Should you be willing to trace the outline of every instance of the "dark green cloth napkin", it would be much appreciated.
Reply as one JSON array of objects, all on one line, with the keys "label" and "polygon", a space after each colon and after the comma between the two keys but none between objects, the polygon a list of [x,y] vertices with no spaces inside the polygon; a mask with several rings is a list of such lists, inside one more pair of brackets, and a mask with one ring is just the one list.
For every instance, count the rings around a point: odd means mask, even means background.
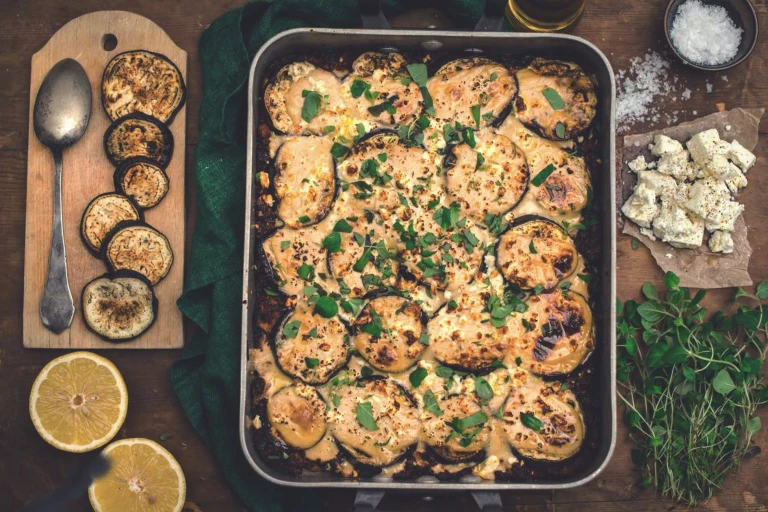
[{"label": "dark green cloth napkin", "polygon": [[[171,371],[171,380],[182,406],[194,427],[211,450],[226,480],[250,511],[311,510],[318,508],[322,500],[291,488],[280,488],[261,479],[246,462],[238,440],[241,304],[247,108],[247,83],[251,60],[261,45],[278,32],[297,27],[359,27],[360,21],[357,0],[276,0],[250,3],[215,20],[202,36],[199,45],[202,68],[203,93],[195,168],[197,216],[186,274],[185,292],[177,303],[182,313],[200,327],[200,332],[190,341]],[[439,6],[460,28],[472,28],[481,15],[484,0],[438,0],[431,2],[408,0],[384,0],[385,14],[390,15],[420,6]]]}]

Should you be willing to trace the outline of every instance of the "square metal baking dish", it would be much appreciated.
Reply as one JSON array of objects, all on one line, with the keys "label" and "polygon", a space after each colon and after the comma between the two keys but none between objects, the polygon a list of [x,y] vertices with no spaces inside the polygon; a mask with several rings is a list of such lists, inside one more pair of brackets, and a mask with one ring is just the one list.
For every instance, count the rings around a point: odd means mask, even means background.
[{"label": "square metal baking dish", "polygon": [[[240,440],[246,459],[260,476],[276,484],[296,487],[417,490],[427,491],[446,490],[482,491],[556,489],[580,486],[595,478],[606,466],[612,454],[616,440],[615,353],[615,271],[616,267],[615,224],[615,93],[613,72],[605,56],[588,41],[574,36],[549,34],[545,35],[495,32],[409,31],[354,29],[318,29],[300,28],[283,32],[266,42],[256,55],[250,68],[247,146],[245,236],[244,242],[241,371]],[[598,339],[597,350],[601,352],[597,368],[600,397],[600,437],[595,457],[581,472],[565,479],[524,482],[443,482],[434,477],[423,477],[409,481],[374,478],[352,480],[328,473],[303,474],[297,477],[279,473],[261,459],[252,442],[251,386],[254,375],[248,370],[248,354],[253,345],[252,335],[253,299],[255,272],[251,271],[257,253],[251,225],[255,192],[254,181],[258,118],[263,78],[269,65],[277,59],[289,53],[302,52],[307,53],[357,47],[360,52],[383,49],[414,50],[443,50],[484,54],[534,55],[576,62],[595,75],[598,83],[600,132],[599,167],[591,169],[593,182],[601,181],[599,197],[602,238],[602,268],[598,268],[602,285],[596,298],[601,311],[596,311]]]}]

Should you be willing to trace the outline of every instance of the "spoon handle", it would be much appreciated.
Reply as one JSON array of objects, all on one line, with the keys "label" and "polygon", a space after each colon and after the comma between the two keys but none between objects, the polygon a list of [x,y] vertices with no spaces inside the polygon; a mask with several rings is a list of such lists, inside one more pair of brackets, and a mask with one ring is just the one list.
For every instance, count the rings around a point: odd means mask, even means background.
[{"label": "spoon handle", "polygon": [[54,205],[53,214],[53,228],[46,285],[40,307],[40,314],[44,326],[53,332],[59,334],[69,327],[73,319],[75,308],[68,282],[62,220],[62,151],[58,149],[52,149],[55,167]]}]

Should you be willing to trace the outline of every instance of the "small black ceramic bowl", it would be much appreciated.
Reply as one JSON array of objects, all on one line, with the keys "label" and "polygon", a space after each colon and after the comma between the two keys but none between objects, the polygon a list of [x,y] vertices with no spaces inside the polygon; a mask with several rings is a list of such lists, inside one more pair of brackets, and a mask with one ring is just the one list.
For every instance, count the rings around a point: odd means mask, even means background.
[{"label": "small black ceramic bowl", "polygon": [[757,43],[759,30],[756,12],[749,0],[699,0],[706,5],[715,5],[724,7],[731,19],[737,27],[743,29],[742,38],[736,54],[730,61],[717,65],[698,64],[687,59],[673,45],[670,34],[673,22],[678,12],[679,7],[688,0],[671,0],[666,10],[664,26],[667,42],[674,53],[685,63],[695,68],[706,71],[720,71],[732,68],[746,60],[752,52]]}]

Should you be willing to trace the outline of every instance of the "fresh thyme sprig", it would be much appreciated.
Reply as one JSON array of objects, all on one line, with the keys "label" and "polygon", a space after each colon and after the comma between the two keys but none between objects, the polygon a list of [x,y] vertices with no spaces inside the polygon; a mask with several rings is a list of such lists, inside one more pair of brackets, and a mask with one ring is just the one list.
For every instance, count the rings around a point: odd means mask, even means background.
[{"label": "fresh thyme sprig", "polygon": [[768,403],[768,388],[761,373],[768,336],[768,305],[761,304],[761,300],[768,299],[768,283],[760,283],[754,296],[739,288],[734,301],[748,299],[752,306],[741,303],[733,315],[718,312],[707,319],[707,310],[700,305],[707,292],[700,290],[692,298],[688,289],[679,288],[679,278],[669,271],[663,280],[668,291],[663,296],[648,282],[642,288],[646,300],[639,303],[632,300],[617,303],[617,335],[619,350],[617,377],[622,390],[620,396],[625,406],[624,419],[630,428],[630,437],[634,443],[631,460],[642,467],[643,487],[652,485],[665,496],[693,505],[712,496],[730,469],[736,468],[751,449],[752,437],[761,429],[761,420],[756,414],[757,407]]}]

